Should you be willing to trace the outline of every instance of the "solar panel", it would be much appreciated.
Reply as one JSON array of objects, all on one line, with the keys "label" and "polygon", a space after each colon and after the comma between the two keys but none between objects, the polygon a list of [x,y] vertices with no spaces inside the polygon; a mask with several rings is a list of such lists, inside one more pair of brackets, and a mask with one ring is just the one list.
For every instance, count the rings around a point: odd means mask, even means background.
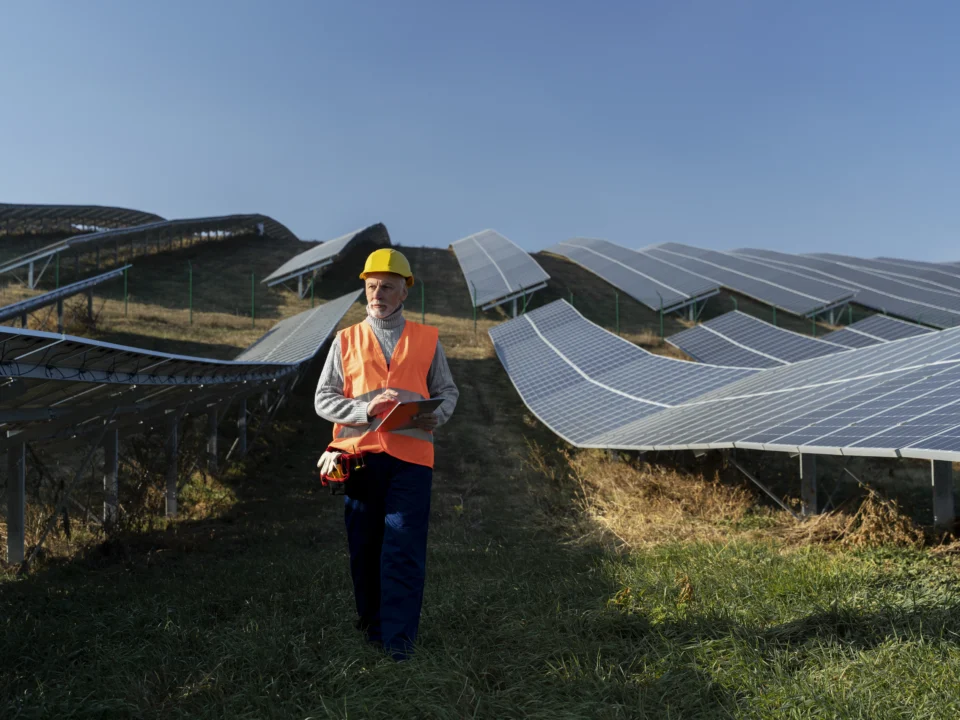
[{"label": "solar panel", "polygon": [[718,367],[678,360],[652,354],[588,321],[566,302],[556,301],[488,331],[500,360],[528,408],[556,433],[571,443],[580,446],[596,446],[594,439],[605,432],[683,402],[707,391],[756,372],[751,369]]},{"label": "solar panel", "polygon": [[886,342],[936,332],[928,328],[891,317],[882,315],[873,315],[834,332],[824,335],[822,339],[844,345],[851,348],[866,347],[882,342]]},{"label": "solar panel", "polygon": [[530,255],[508,239],[493,230],[486,230],[457,241],[451,245],[466,279],[474,306],[486,309],[545,287],[549,277]]},{"label": "solar panel", "polygon": [[[856,289],[855,303],[869,308],[937,327],[944,328],[960,325],[960,312],[948,306],[954,304],[952,299],[949,304],[941,303],[939,297],[934,300],[918,298],[927,292],[920,288],[907,286],[887,277],[847,268],[820,259],[760,249],[734,249],[734,254],[751,258],[775,268],[784,269],[812,277],[831,279]],[[960,295],[952,298],[960,302]],[[845,273],[842,278],[836,273]],[[942,298],[951,297],[945,293]]]},{"label": "solar panel", "polygon": [[576,238],[548,248],[545,252],[565,257],[597,275],[607,282],[653,310],[673,310],[719,293],[719,285],[711,280],[665,263],[657,259],[601,239]]},{"label": "solar panel", "polygon": [[4,234],[17,234],[58,229],[69,232],[79,227],[111,228],[132,226],[155,222],[163,221],[163,218],[155,214],[124,208],[94,205],[70,205],[18,204],[0,203],[0,231]]},{"label": "solar panel", "polygon": [[[641,421],[609,432],[596,441],[624,449],[692,449],[710,447],[734,447],[793,452],[944,459],[930,454],[927,439],[936,435],[946,447],[950,429],[960,424],[960,331],[953,330],[900,340],[765,371],[704,395],[682,406],[665,410],[656,416],[656,423]],[[953,459],[960,459],[960,444],[937,450],[952,453]]]},{"label": "solar panel", "polygon": [[850,300],[854,293],[850,288],[800,275],[785,269],[777,269],[736,256],[675,243],[667,243],[642,249],[643,253],[712,279],[718,284],[744,295],[797,315],[805,317],[817,314]]},{"label": "solar panel", "polygon": [[260,214],[247,214],[211,217],[169,220],[73,236],[13,259],[0,266],[0,274],[27,266],[61,252],[72,249],[82,252],[103,247],[114,247],[120,243],[141,241],[145,245],[155,240],[159,243],[165,237],[172,243],[174,237],[193,237],[204,234],[221,233],[229,234],[253,231],[266,237],[282,240],[299,240],[290,230],[274,219]]},{"label": "solar panel", "polygon": [[381,222],[368,227],[352,232],[327,242],[321,243],[293,257],[271,273],[262,282],[272,286],[311,272],[331,264],[352,246],[367,241],[380,246],[390,246],[391,242],[387,229]]},{"label": "solar panel", "polygon": [[362,290],[356,290],[319,306],[280,321],[267,333],[235,358],[236,361],[248,362],[257,360],[288,363],[301,363],[312,359],[346,313],[361,294]]},{"label": "solar panel", "polygon": [[19,318],[25,314],[52,304],[60,300],[80,293],[109,280],[120,277],[132,265],[127,265],[92,277],[69,284],[55,290],[32,297],[0,308],[0,323],[14,319]]},{"label": "solar panel", "polygon": [[889,277],[895,280],[900,280],[936,291],[945,291],[953,293],[960,293],[960,276],[946,272],[940,269],[921,268],[910,264],[894,263],[885,260],[875,259],[867,259],[831,253],[814,253],[809,256],[819,258],[850,267],[862,269]]},{"label": "solar panel", "polygon": [[677,347],[698,361],[719,365],[761,368],[774,367],[847,350],[844,346],[807,336],[777,327],[739,311],[734,311],[717,317],[667,338],[667,342]]}]

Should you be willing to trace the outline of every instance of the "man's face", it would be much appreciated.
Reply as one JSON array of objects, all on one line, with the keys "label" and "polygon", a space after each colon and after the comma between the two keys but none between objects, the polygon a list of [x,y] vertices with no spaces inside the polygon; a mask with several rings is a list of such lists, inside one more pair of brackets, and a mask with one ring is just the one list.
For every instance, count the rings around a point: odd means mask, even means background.
[{"label": "man's face", "polygon": [[372,316],[380,319],[385,318],[394,312],[407,297],[407,289],[404,277],[394,273],[380,272],[368,273],[365,282],[365,291],[369,311]]}]

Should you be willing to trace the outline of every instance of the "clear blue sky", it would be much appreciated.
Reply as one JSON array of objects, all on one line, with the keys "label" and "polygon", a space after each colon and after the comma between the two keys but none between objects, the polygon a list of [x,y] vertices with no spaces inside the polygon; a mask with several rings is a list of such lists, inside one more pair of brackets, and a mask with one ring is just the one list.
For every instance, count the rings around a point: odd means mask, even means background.
[{"label": "clear blue sky", "polygon": [[960,260],[960,4],[952,2],[780,2],[774,1],[554,2],[171,1],[11,2],[0,5],[0,201],[113,204],[152,211],[170,218],[255,211],[274,216],[304,238],[326,239],[375,221],[385,221],[396,243],[440,246],[490,226],[532,251],[576,235],[598,236],[635,247],[668,239],[719,248],[747,246]]}]

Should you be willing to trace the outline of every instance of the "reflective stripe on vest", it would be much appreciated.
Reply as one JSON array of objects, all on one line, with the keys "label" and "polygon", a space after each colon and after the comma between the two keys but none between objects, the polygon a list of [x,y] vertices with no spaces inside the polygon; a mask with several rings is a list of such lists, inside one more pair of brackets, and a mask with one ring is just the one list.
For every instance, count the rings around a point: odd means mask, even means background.
[{"label": "reflective stripe on vest", "polygon": [[[436,350],[438,335],[437,329],[407,320],[388,366],[379,342],[368,323],[363,322],[345,329],[339,333],[344,380],[343,393],[345,397],[365,401],[371,400],[386,389],[394,390],[402,402],[429,398],[427,378]],[[384,452],[405,461],[432,467],[434,458],[432,433],[416,429],[388,432],[377,432],[383,418],[377,417],[370,424],[356,427],[335,424],[331,447],[348,452]]]}]

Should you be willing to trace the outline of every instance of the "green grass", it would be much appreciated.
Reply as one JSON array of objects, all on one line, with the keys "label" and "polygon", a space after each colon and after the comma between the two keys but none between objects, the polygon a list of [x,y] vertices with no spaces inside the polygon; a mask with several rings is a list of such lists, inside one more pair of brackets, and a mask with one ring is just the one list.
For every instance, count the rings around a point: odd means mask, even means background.
[{"label": "green grass", "polygon": [[[450,252],[410,248],[411,261],[427,282],[427,321],[437,324],[462,395],[452,423],[438,434],[426,592],[418,653],[399,666],[363,643],[355,631],[340,499],[328,496],[315,480],[315,460],[329,438],[329,426],[311,414],[312,381],[307,380],[253,456],[212,484],[198,480],[182,493],[183,519],[49,554],[26,576],[0,575],[0,718],[465,718],[946,718],[960,716],[960,573],[953,554],[885,547],[856,551],[784,540],[782,516],[731,470],[721,471],[717,484],[750,495],[763,513],[698,518],[721,541],[662,537],[628,546],[608,536],[584,510],[559,440],[529,416],[493,355],[484,331],[504,317],[499,310],[481,315],[475,336],[468,295]],[[159,297],[170,291],[161,278],[140,285],[136,319],[123,326],[115,314],[99,334],[127,333],[149,343],[179,342],[217,354],[247,343],[250,331],[231,324],[233,294],[211,295],[194,329]],[[571,266],[537,303],[562,295],[575,281],[584,314],[609,326],[607,288]],[[750,466],[783,494],[797,493],[794,462],[769,456]],[[624,333],[649,340],[653,313],[625,303]],[[691,459],[666,456],[657,463],[688,473],[687,488],[708,472]],[[322,297],[335,297],[354,285],[346,272],[326,278]],[[302,309],[303,303],[278,290],[270,303],[279,316]],[[887,466],[856,465],[857,472],[872,481]],[[530,463],[530,446],[544,448],[550,464]],[[244,247],[231,277],[239,278],[253,248]],[[601,461],[574,453],[589,474]],[[892,490],[910,479],[883,471]],[[670,499],[660,499],[656,512],[668,514]],[[606,462],[602,471],[612,477],[619,466]],[[662,484],[674,477],[666,471],[653,478]]]}]

